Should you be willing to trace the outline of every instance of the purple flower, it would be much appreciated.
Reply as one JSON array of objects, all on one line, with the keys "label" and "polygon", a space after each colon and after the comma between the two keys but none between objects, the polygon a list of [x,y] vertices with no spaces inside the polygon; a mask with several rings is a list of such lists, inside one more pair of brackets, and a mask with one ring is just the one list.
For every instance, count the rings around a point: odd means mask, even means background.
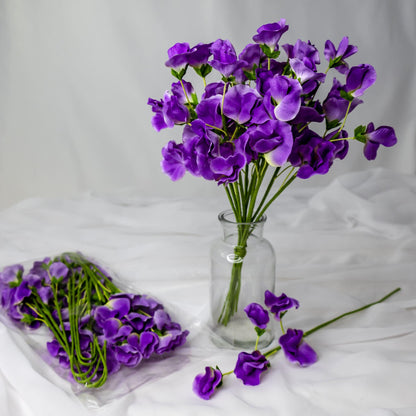
[{"label": "purple flower", "polygon": [[295,329],[288,329],[286,333],[279,338],[279,343],[281,346],[287,359],[290,361],[299,363],[303,367],[313,364],[317,361],[317,354],[307,343],[302,340],[303,336],[303,331]]},{"label": "purple flower", "polygon": [[222,99],[222,94],[217,94],[201,100],[197,106],[195,110],[198,116],[198,118],[208,125],[219,128],[223,128],[223,123],[221,111]]},{"label": "purple flower", "polygon": [[193,392],[203,399],[208,400],[215,392],[216,388],[220,387],[222,380],[222,375],[221,370],[206,366],[205,369],[205,374],[198,374],[195,378],[193,382]]},{"label": "purple flower", "polygon": [[149,358],[156,350],[159,344],[159,337],[154,332],[146,331],[140,335],[139,348],[140,351],[144,358]]},{"label": "purple flower", "polygon": [[397,138],[395,132],[393,128],[388,126],[381,126],[374,130],[374,125],[371,121],[367,126],[366,130],[363,135],[365,139],[364,152],[365,157],[369,160],[375,160],[379,146],[382,145],[387,147],[391,147],[397,143]]},{"label": "purple flower", "polygon": [[157,329],[161,331],[165,330],[170,328],[172,321],[169,315],[165,310],[161,309],[155,311],[153,318],[154,323]]},{"label": "purple flower", "polygon": [[288,160],[293,166],[298,167],[297,178],[306,179],[316,174],[326,174],[332,165],[334,160],[337,156],[337,152],[339,148],[336,144],[329,141],[321,137],[311,130],[310,129],[306,129],[295,139],[293,148]]},{"label": "purple flower", "polygon": [[286,19],[281,19],[279,22],[262,25],[261,27],[257,29],[257,34],[253,36],[253,41],[259,44],[263,44],[268,46],[272,51],[278,49],[278,43],[282,35],[287,31],[289,27],[286,23]]},{"label": "purple flower", "polygon": [[186,43],[177,43],[167,50],[169,59],[166,61],[165,65],[172,68],[177,71],[183,68],[187,65],[188,61],[188,52],[190,51],[189,44],[185,42]]},{"label": "purple flower", "polygon": [[211,46],[211,52],[214,58],[208,63],[226,77],[230,76],[237,67],[237,56],[234,47],[229,40],[217,39]]},{"label": "purple flower", "polygon": [[317,49],[309,40],[308,43],[298,39],[295,45],[286,44],[282,46],[289,58],[296,58],[302,61],[306,67],[316,72],[316,65],[320,63],[319,51]]},{"label": "purple flower", "polygon": [[261,97],[256,90],[246,85],[239,84],[234,86],[228,90],[224,97],[223,110],[224,115],[241,124],[247,123],[251,118],[251,114],[253,109],[259,101]]},{"label": "purple flower", "polygon": [[211,55],[211,49],[212,43],[207,44],[201,43],[199,43],[191,49],[190,50],[187,55],[187,63],[191,66],[197,68],[204,64],[206,64],[208,60]]},{"label": "purple flower", "polygon": [[281,166],[286,162],[291,152],[293,144],[293,138],[290,126],[286,123],[278,120],[269,120],[259,126],[253,126],[246,131],[241,137],[248,136],[248,142],[250,149],[256,153],[266,154],[266,157],[269,163],[275,166]]},{"label": "purple flower", "polygon": [[241,61],[247,62],[246,63],[248,68],[252,68],[254,65],[259,66],[260,66],[260,61],[264,54],[258,44],[247,44],[237,58]]},{"label": "purple flower", "polygon": [[290,66],[293,71],[302,84],[306,83],[308,81],[325,82],[325,73],[319,73],[308,67],[301,59],[297,58],[290,58],[289,61]]},{"label": "purple flower", "polygon": [[218,153],[210,162],[210,167],[215,179],[219,185],[226,183],[235,182],[238,178],[240,172],[247,163],[248,159],[245,150],[247,139],[246,137],[240,136],[232,142],[225,142],[220,145]]},{"label": "purple flower", "polygon": [[128,343],[124,344],[113,346],[115,354],[117,360],[122,364],[128,367],[135,367],[142,361],[143,357],[141,353],[131,345]]},{"label": "purple flower", "polygon": [[64,263],[60,262],[53,262],[49,267],[49,272],[52,277],[59,278],[65,278],[68,274],[69,270],[67,266]]},{"label": "purple flower", "polygon": [[266,328],[269,321],[269,317],[268,313],[260,304],[256,303],[250,303],[244,310],[246,313],[251,322],[257,327],[261,329],[265,329]]},{"label": "purple flower", "polygon": [[181,332],[181,329],[174,329],[169,331],[165,334],[159,337],[159,343],[155,351],[158,354],[162,354],[171,351],[184,344],[186,340],[186,338],[189,333],[190,332],[186,330]]},{"label": "purple flower", "polygon": [[352,67],[349,71],[346,78],[346,82],[345,91],[353,97],[358,97],[363,95],[364,91],[375,83],[376,79],[376,72],[374,68],[370,65],[366,64],[361,65]]},{"label": "purple flower", "polygon": [[330,65],[330,68],[333,67],[338,71],[343,74],[347,72],[349,67],[345,60],[348,57],[356,53],[358,49],[357,46],[349,45],[349,38],[344,36],[336,50],[333,43],[328,39],[325,44],[324,55]]},{"label": "purple flower", "polygon": [[269,113],[274,115],[276,119],[283,121],[291,121],[297,114],[301,105],[301,99],[302,87],[298,80],[278,75],[268,80],[268,89],[264,98],[264,104]]},{"label": "purple flower", "polygon": [[113,316],[120,318],[125,316],[130,310],[131,306],[131,301],[128,295],[129,294],[119,294],[114,296],[111,296],[110,298],[106,305],[110,310],[114,311],[114,315]]},{"label": "purple flower", "polygon": [[280,320],[280,315],[281,313],[290,309],[294,307],[297,308],[299,307],[299,302],[295,299],[291,298],[287,296],[283,293],[279,296],[277,296],[271,292],[267,290],[265,293],[265,304],[271,311],[275,316],[276,320]]},{"label": "purple flower", "polygon": [[185,175],[186,171],[185,158],[184,153],[183,144],[178,144],[173,141],[169,141],[162,149],[162,154],[163,158],[161,162],[161,167],[163,172],[167,174],[171,179],[171,180],[176,181],[180,179]]},{"label": "purple flower", "polygon": [[22,265],[18,264],[14,265],[5,267],[1,273],[0,274],[0,282],[7,284],[16,280],[19,275],[21,278],[24,269]]},{"label": "purple flower", "polygon": [[202,99],[206,99],[216,95],[222,95],[224,91],[224,85],[226,85],[222,82],[214,82],[206,85],[204,92],[202,96]]},{"label": "purple flower", "polygon": [[183,124],[189,121],[190,116],[189,111],[185,104],[187,101],[186,95],[190,96],[193,92],[193,87],[191,83],[184,81],[181,82],[173,83],[171,86],[171,92],[167,91],[166,92],[163,99],[157,100],[149,98],[147,104],[151,106],[152,110],[155,114],[152,119],[152,125],[157,132],[165,128],[171,128],[178,124]]},{"label": "purple flower", "polygon": [[245,385],[249,385],[254,386],[260,384],[260,376],[263,372],[267,370],[270,365],[269,361],[257,350],[252,353],[248,353],[244,352],[239,353],[237,362],[235,367],[234,372],[237,378],[241,379]]}]

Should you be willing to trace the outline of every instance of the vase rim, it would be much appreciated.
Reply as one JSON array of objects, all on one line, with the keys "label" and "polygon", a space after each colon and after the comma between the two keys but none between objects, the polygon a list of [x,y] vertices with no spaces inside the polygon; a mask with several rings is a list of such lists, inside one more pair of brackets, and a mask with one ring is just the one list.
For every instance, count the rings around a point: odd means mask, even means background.
[{"label": "vase rim", "polygon": [[264,213],[261,218],[257,221],[239,222],[235,220],[235,216],[233,211],[230,209],[222,211],[218,214],[218,218],[220,222],[224,222],[230,224],[263,224],[267,221],[267,217]]}]

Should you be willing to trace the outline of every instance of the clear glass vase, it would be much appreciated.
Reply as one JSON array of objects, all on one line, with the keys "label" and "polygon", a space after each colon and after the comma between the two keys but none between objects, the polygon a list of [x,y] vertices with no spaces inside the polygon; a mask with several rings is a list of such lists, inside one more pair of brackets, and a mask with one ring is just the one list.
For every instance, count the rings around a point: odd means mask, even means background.
[{"label": "clear glass vase", "polygon": [[[263,238],[263,227],[266,221],[266,215],[256,222],[244,223],[236,222],[233,212],[229,210],[220,213],[218,217],[223,230],[223,236],[212,243],[210,252],[211,266],[210,302],[212,325],[216,341],[241,348],[254,348],[257,336],[254,326],[248,318],[244,310],[247,305],[254,302],[264,305],[264,294],[266,290],[274,291],[275,285],[275,254],[272,246],[269,241]],[[268,329],[260,339],[259,348],[267,346],[273,339],[273,329]]]}]

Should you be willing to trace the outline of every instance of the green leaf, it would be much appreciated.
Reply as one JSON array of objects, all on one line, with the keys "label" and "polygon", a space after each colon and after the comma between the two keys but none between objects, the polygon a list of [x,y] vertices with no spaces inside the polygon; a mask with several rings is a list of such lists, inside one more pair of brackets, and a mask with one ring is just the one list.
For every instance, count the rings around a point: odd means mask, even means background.
[{"label": "green leaf", "polygon": [[337,127],[341,124],[339,120],[334,120],[330,121],[326,120],[326,129],[329,130],[333,129]]},{"label": "green leaf", "polygon": [[176,70],[172,69],[171,70],[171,74],[176,78],[179,80],[182,80],[186,72],[187,68],[187,66],[186,66],[178,72]]},{"label": "green leaf", "polygon": [[340,96],[345,99],[349,101],[352,101],[354,98],[351,94],[343,90],[340,90]]},{"label": "green leaf", "polygon": [[266,329],[262,329],[256,326],[255,329],[256,332],[259,337],[263,335],[266,331]]},{"label": "green leaf", "polygon": [[23,314],[23,318],[21,320],[24,324],[31,325],[37,318],[29,314]]},{"label": "green leaf", "polygon": [[255,71],[244,71],[246,70],[243,71],[248,80],[254,80],[252,81],[256,80],[256,76],[254,72]]},{"label": "green leaf", "polygon": [[354,129],[354,139],[362,143],[366,143],[366,134],[365,136],[366,127],[362,125],[359,126]]}]

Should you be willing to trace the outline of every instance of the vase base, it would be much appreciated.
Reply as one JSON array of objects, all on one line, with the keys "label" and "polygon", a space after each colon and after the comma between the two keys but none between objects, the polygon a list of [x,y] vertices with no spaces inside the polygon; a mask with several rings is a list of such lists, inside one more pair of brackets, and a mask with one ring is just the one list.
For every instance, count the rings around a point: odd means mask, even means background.
[{"label": "vase base", "polygon": [[[211,338],[212,342],[218,347],[223,348],[233,348],[254,350],[256,343],[257,336],[253,324],[246,318],[239,319],[233,319],[225,326],[218,323],[211,325],[212,333]],[[260,338],[257,347],[258,351],[259,350],[270,345],[274,339],[273,331],[267,330]]]}]

